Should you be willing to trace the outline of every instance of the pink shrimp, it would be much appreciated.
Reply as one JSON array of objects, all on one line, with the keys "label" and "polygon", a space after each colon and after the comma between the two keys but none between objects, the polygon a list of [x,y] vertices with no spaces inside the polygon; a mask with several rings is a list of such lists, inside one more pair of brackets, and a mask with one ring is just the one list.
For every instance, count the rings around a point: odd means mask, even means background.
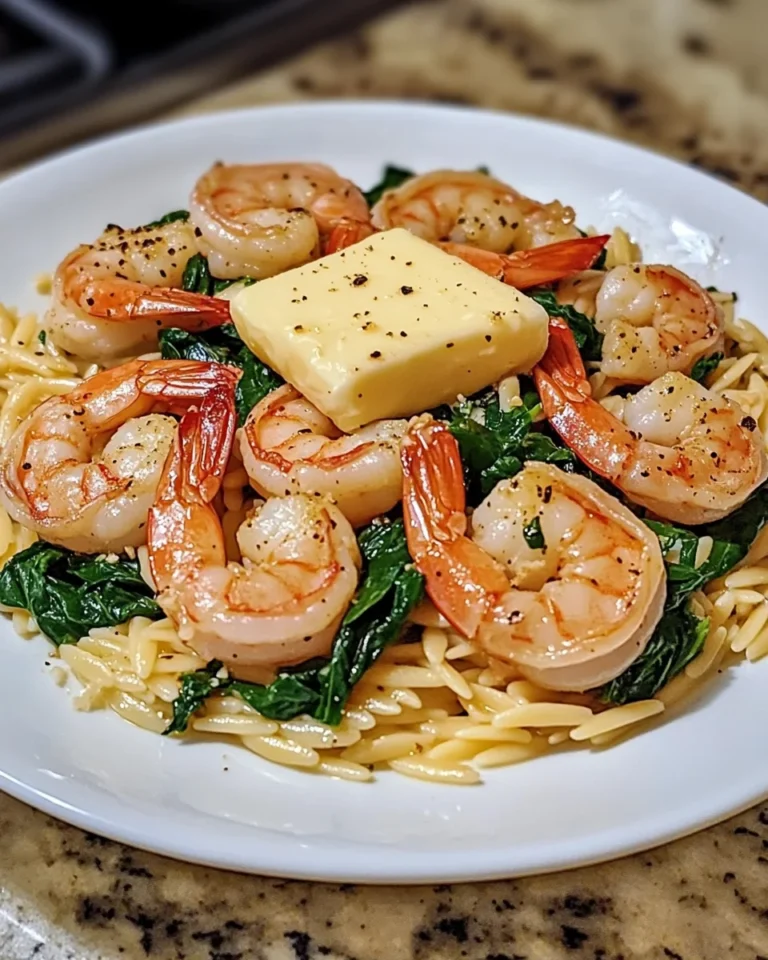
[{"label": "pink shrimp", "polygon": [[545,414],[556,431],[584,463],[617,486],[630,499],[668,520],[695,525],[725,517],[743,502],[768,476],[768,463],[763,438],[755,420],[730,401],[679,372],[668,372],[623,401],[622,420],[592,398],[590,384],[571,330],[562,319],[551,318],[548,349],[533,373]]},{"label": "pink shrimp", "polygon": [[159,328],[175,325],[192,331],[219,325],[230,320],[229,304],[226,300],[194,293],[180,289],[186,263],[197,251],[193,229],[187,221],[179,220],[154,227],[142,227],[131,231],[112,226],[93,244],[80,246],[63,260],[54,274],[52,302],[45,319],[46,330],[57,345],[83,359],[99,361],[127,356],[155,345]]},{"label": "pink shrimp", "polygon": [[600,371],[615,383],[647,384],[668,371],[678,371],[689,375],[698,360],[723,350],[725,327],[723,310],[708,291],[686,274],[668,265],[632,263],[617,266],[606,273],[597,272],[565,280],[557,287],[557,299],[594,318],[597,328],[604,335]]},{"label": "pink shrimp", "polygon": [[190,198],[190,217],[198,232],[198,247],[207,256],[213,274],[228,280],[243,276],[262,279],[307,262],[324,253],[331,253],[367,237],[373,232],[367,202],[358,188],[326,165],[305,163],[271,163],[259,165],[234,165],[216,164],[198,180]]},{"label": "pink shrimp", "polygon": [[486,273],[521,290],[527,289],[566,278],[589,268],[598,256],[610,237],[605,235],[554,242],[548,245],[506,254],[498,253],[460,243],[442,242],[438,245],[447,252],[462,259]]},{"label": "pink shrimp", "polygon": [[[529,462],[515,478],[501,481],[474,511],[470,528],[466,512],[462,467],[457,443],[445,425],[424,418],[411,425],[402,447],[404,482],[403,511],[409,552],[426,581],[426,590],[436,609],[464,636],[475,641],[493,657],[514,663],[527,678],[550,689],[583,691],[599,685],[618,675],[641,653],[662,613],[666,580],[659,542],[650,529],[614,498],[591,481],[543,463]],[[542,540],[532,547],[527,533],[535,520]]]},{"label": "pink shrimp", "polygon": [[202,657],[220,659],[241,678],[263,679],[263,671],[327,654],[356,588],[361,560],[353,528],[334,504],[322,498],[304,495],[273,497],[255,507],[236,534],[245,564],[227,562],[221,522],[212,504],[221,484],[235,436],[236,420],[233,385],[224,381],[183,417],[149,516],[148,541],[150,565],[159,593],[158,602],[179,627],[180,634]]},{"label": "pink shrimp", "polygon": [[217,383],[238,381],[240,371],[215,363],[180,360],[133,361],[94,375],[68,393],[46,400],[21,422],[0,454],[0,501],[12,517],[47,540],[83,552],[111,552],[144,543],[147,517],[176,428],[175,420],[162,414],[179,414],[198,401]]}]

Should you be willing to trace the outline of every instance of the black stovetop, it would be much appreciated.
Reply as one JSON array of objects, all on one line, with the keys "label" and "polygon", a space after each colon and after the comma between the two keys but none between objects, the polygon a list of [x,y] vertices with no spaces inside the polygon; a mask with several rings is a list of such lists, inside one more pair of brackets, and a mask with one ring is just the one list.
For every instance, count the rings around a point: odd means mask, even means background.
[{"label": "black stovetop", "polygon": [[349,28],[374,12],[396,4],[394,0],[142,0],[0,0],[0,163],[17,162],[23,155],[31,131],[37,153],[103,130],[103,108],[97,127],[93,107],[114,101],[111,127],[137,122],[190,97],[293,53],[311,43]]}]

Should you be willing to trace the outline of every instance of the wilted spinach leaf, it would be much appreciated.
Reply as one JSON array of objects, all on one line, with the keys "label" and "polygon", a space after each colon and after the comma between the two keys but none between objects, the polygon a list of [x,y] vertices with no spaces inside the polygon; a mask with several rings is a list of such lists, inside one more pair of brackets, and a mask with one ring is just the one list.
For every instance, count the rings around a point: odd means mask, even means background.
[{"label": "wilted spinach leaf", "polygon": [[[652,696],[683,669],[699,652],[708,632],[709,620],[697,618],[690,610],[688,600],[691,594],[713,579],[724,575],[745,557],[752,543],[768,519],[768,485],[764,484],[749,500],[724,520],[690,529],[659,521],[645,521],[658,537],[665,558],[668,578],[665,611],[645,651],[624,673],[600,689],[599,696],[603,701],[619,704]],[[707,559],[696,568],[695,560],[700,538],[711,535],[713,544]]]},{"label": "wilted spinach leaf", "polygon": [[209,269],[207,258],[198,253],[190,258],[183,273],[182,282],[182,289],[208,296],[214,296],[233,284],[240,283],[249,286],[256,282],[253,278],[244,276],[234,280],[219,279],[212,276]]},{"label": "wilted spinach leaf", "polygon": [[234,324],[226,324],[198,333],[189,332],[176,328],[168,328],[160,331],[158,336],[162,358],[167,359],[186,359],[218,362],[238,367],[244,371],[236,387],[235,394],[239,425],[243,424],[252,408],[265,396],[285,382],[279,375],[255,356],[241,339]]},{"label": "wilted spinach leaf", "polygon": [[154,599],[151,589],[141,577],[137,561],[123,558],[113,563],[102,557],[78,554],[39,540],[28,548],[12,557],[0,572],[0,604],[27,610],[33,615],[41,631],[56,644],[75,643],[92,628],[119,625],[134,616],[143,616],[155,619],[163,615]]},{"label": "wilted spinach leaf", "polygon": [[216,676],[223,667],[222,661],[212,660],[205,667],[193,672],[183,674],[179,694],[173,702],[173,717],[170,724],[162,733],[167,734],[184,731],[195,711],[201,707],[206,699],[212,694],[226,689],[232,684],[228,678],[221,679]]},{"label": "wilted spinach leaf", "polygon": [[286,672],[280,675],[268,686],[238,681],[228,675],[219,677],[223,664],[217,660],[212,660],[203,668],[183,675],[179,694],[173,703],[173,719],[163,733],[167,735],[185,731],[193,714],[200,708],[209,696],[226,692],[236,694],[265,716],[279,720],[287,720],[304,713],[314,713],[319,697],[312,684],[317,682],[317,669],[312,667],[306,674]]},{"label": "wilted spinach leaf", "polygon": [[696,657],[703,647],[709,628],[709,620],[696,617],[686,605],[665,612],[642,654],[620,675],[599,689],[600,700],[617,705],[650,698],[681,671]]},{"label": "wilted spinach leaf", "polygon": [[525,396],[523,404],[506,412],[502,411],[496,391],[489,391],[479,396],[440,411],[441,418],[449,421],[449,429],[457,440],[464,467],[468,501],[475,506],[500,480],[512,477],[520,471],[529,459],[558,464],[563,469],[572,471],[577,463],[574,454],[566,447],[543,432],[533,429],[534,420],[540,411],[537,394],[531,393]]},{"label": "wilted spinach leaf", "polygon": [[741,552],[739,560],[746,556],[753,542],[768,520],[768,482],[766,482],[740,507],[724,519],[694,528],[697,534],[710,536],[716,541],[724,541],[737,545]]},{"label": "wilted spinach leaf", "polygon": [[724,357],[723,352],[716,352],[707,357],[703,357],[696,361],[691,371],[691,378],[703,384],[705,379],[711,372],[715,370]]},{"label": "wilted spinach leaf", "polygon": [[540,517],[537,515],[527,524],[523,527],[523,535],[527,545],[531,549],[537,550],[544,549],[546,545],[541,525]]},{"label": "wilted spinach leaf", "polygon": [[195,254],[188,261],[183,273],[182,288],[187,291],[208,295],[212,295],[213,279],[209,271],[207,258],[199,254]]},{"label": "wilted spinach leaf", "polygon": [[385,191],[396,188],[406,181],[415,176],[414,172],[410,170],[391,165],[387,165],[384,170],[381,181],[364,194],[369,206],[372,207],[380,200]]},{"label": "wilted spinach leaf", "polygon": [[550,317],[558,317],[563,319],[568,323],[580,352],[585,361],[601,360],[602,356],[602,349],[604,337],[597,328],[593,320],[570,305],[565,305],[558,303],[555,294],[550,290],[540,288],[528,292],[528,295],[543,307]]},{"label": "wilted spinach leaf", "polygon": [[359,543],[367,568],[361,589],[346,616],[335,640],[330,660],[321,670],[321,696],[319,705],[313,716],[329,724],[339,724],[343,707],[353,687],[386,648],[397,639],[410,612],[423,598],[424,579],[413,566],[407,548],[402,520],[390,524],[370,525],[359,535]]},{"label": "wilted spinach leaf", "polygon": [[[668,582],[666,606],[670,609],[680,606],[692,592],[701,588],[711,580],[723,575],[741,560],[745,552],[739,544],[730,541],[714,540],[711,550],[706,560],[696,568],[695,560],[700,540],[699,534],[693,530],[676,526],[660,521],[645,520],[646,524],[655,532],[660,541],[662,552],[665,556]],[[670,560],[669,555],[674,549],[677,559]]]}]

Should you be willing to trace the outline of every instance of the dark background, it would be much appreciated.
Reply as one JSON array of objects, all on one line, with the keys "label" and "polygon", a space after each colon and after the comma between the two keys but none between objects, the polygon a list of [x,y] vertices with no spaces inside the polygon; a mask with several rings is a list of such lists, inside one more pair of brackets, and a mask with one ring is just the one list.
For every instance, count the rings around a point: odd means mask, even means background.
[{"label": "dark background", "polygon": [[302,51],[307,46],[351,28],[378,12],[396,5],[397,0],[151,0],[92,2],[88,0],[0,0],[0,165],[7,166],[93,135],[145,120],[191,97],[210,91],[231,80]]}]

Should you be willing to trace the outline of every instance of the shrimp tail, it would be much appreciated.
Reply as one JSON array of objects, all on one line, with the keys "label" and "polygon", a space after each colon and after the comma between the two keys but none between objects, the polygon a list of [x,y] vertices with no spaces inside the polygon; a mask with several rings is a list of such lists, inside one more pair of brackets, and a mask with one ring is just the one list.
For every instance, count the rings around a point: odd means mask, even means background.
[{"label": "shrimp tail", "polygon": [[566,443],[586,465],[605,478],[614,479],[620,474],[632,453],[635,441],[630,431],[617,419],[593,399],[585,368],[572,332],[566,322],[560,318],[554,317],[549,320],[549,339],[546,353],[534,370],[534,380],[548,421]]},{"label": "shrimp tail", "polygon": [[592,265],[609,239],[610,234],[562,241],[505,255],[458,243],[442,242],[438,245],[448,253],[460,258],[493,277],[522,290],[563,279],[587,269]]},{"label": "shrimp tail", "polygon": [[416,567],[425,577],[427,591],[435,606],[458,631],[468,638],[475,635],[483,619],[509,584],[501,566],[466,536],[467,521],[464,482],[458,444],[445,425],[431,420],[421,420],[411,426],[401,447],[401,459],[404,473],[403,502],[404,521],[408,547]]},{"label": "shrimp tail", "polygon": [[503,278],[505,282],[520,289],[527,289],[563,279],[590,268],[602,251],[611,235],[600,235],[556,242],[528,250],[518,251],[505,257],[504,274]]},{"label": "shrimp tail", "polygon": [[339,251],[368,238],[376,231],[369,223],[345,219],[333,227],[325,243],[325,255]]},{"label": "shrimp tail", "polygon": [[226,564],[225,547],[220,523],[212,502],[220,488],[232,448],[236,427],[236,411],[234,399],[234,378],[211,387],[197,407],[189,408],[182,418],[159,484],[155,500],[148,517],[148,534],[150,569],[160,592],[171,586],[174,571],[181,571],[186,575],[191,570],[205,565],[222,566]]},{"label": "shrimp tail", "polygon": [[[178,455],[168,472],[170,489],[184,502],[210,503],[219,491],[231,452],[236,428],[236,412],[234,400],[233,381],[213,387],[204,397],[199,406],[190,410],[182,419],[178,432]],[[159,496],[163,496],[163,484],[161,480]]]},{"label": "shrimp tail", "polygon": [[138,388],[142,394],[169,401],[177,399],[185,401],[184,410],[188,407],[191,400],[204,398],[217,387],[227,388],[233,390],[242,375],[242,370],[232,366],[204,361],[176,361],[172,367],[167,361],[137,361],[141,366],[137,380]]},{"label": "shrimp tail", "polygon": [[227,323],[231,319],[229,301],[214,297],[174,288],[154,287],[118,279],[111,281],[87,282],[81,288],[78,298],[81,307],[94,317],[121,322],[156,320],[164,325],[170,322],[188,329],[206,329]]}]

